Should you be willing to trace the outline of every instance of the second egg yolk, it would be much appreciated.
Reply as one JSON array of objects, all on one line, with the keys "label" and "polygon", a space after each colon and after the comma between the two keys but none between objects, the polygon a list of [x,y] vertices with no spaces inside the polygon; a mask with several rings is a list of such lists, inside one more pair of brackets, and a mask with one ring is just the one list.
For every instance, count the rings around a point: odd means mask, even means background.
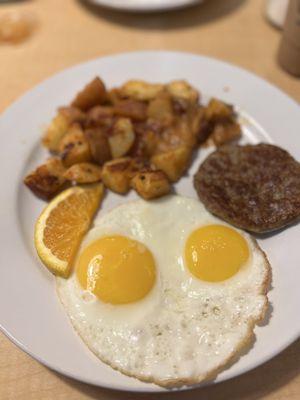
[{"label": "second egg yolk", "polygon": [[145,297],[152,288],[155,282],[156,273],[155,266],[155,262],[151,252],[142,243],[123,236],[116,235],[103,237],[93,242],[85,248],[79,257],[77,268],[77,277],[81,286],[85,289],[91,292],[104,302],[114,304],[124,304],[137,301]]},{"label": "second egg yolk", "polygon": [[190,235],[186,243],[185,250],[185,260],[188,268],[193,275],[204,281],[217,282],[225,280],[236,274],[249,258],[249,249],[246,240],[235,230],[229,227],[222,225],[207,225],[196,230]]}]

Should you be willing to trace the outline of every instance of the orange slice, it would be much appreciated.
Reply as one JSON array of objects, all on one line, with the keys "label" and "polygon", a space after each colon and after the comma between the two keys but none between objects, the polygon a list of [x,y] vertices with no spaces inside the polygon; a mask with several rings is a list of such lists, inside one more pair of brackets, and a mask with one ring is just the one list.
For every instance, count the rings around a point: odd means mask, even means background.
[{"label": "orange slice", "polygon": [[34,237],[36,250],[41,260],[48,269],[55,274],[67,278],[71,271],[72,264],[82,239],[89,228],[95,214],[103,197],[104,190],[103,183],[84,186],[75,186],[64,191],[54,198],[43,211],[36,223]]}]

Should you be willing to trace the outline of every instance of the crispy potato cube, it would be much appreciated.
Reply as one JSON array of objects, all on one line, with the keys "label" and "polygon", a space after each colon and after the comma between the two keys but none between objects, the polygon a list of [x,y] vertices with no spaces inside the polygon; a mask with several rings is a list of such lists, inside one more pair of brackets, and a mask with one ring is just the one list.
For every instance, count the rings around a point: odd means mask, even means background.
[{"label": "crispy potato cube", "polygon": [[167,92],[160,92],[156,97],[149,102],[147,113],[148,118],[159,121],[162,125],[166,126],[170,126],[172,123],[174,118],[173,111],[172,100],[170,96]]},{"label": "crispy potato cube", "polygon": [[76,142],[86,141],[83,131],[82,127],[78,124],[72,124],[68,129],[68,130],[64,136],[61,140],[58,147],[59,153],[63,153],[70,145],[74,145],[78,143]]},{"label": "crispy potato cube", "polygon": [[216,124],[208,140],[212,140],[213,144],[217,146],[220,146],[226,143],[239,139],[241,135],[241,128],[239,124],[235,122],[225,122],[227,123],[222,123]]},{"label": "crispy potato cube", "polygon": [[171,182],[176,182],[184,173],[187,169],[191,160],[192,152],[191,147],[187,146],[182,146],[175,149],[159,154],[154,155],[151,159],[151,163],[158,169],[162,170],[167,176]]},{"label": "crispy potato cube", "polygon": [[116,104],[114,108],[115,114],[119,116],[129,118],[138,121],[142,121],[146,119],[147,117],[147,106],[145,102],[135,100],[127,99],[129,100],[124,100],[120,101]]},{"label": "crispy potato cube", "polygon": [[63,107],[58,110],[57,115],[53,119],[47,129],[42,139],[42,144],[52,152],[57,152],[58,150],[59,144],[61,140],[66,133],[68,129],[72,123],[77,122],[82,123],[85,119],[85,114],[78,109],[73,107]]},{"label": "crispy potato cube", "polygon": [[97,128],[92,128],[85,130],[85,136],[89,144],[92,158],[97,164],[101,165],[112,158],[111,153],[110,146],[108,140],[107,133],[105,129],[100,127],[95,127]]},{"label": "crispy potato cube", "polygon": [[63,175],[64,175],[65,169],[60,159],[56,158],[50,158],[42,165],[25,177],[24,182],[31,191],[37,196],[46,200],[49,200],[60,191],[65,187],[65,183],[66,181]]},{"label": "crispy potato cube", "polygon": [[170,82],[170,83],[166,85],[166,88],[174,100],[183,101],[184,101],[189,104],[194,104],[198,103],[199,99],[199,92],[185,81],[183,80],[178,80],[176,81]]},{"label": "crispy potato cube", "polygon": [[95,77],[90,83],[86,85],[82,91],[80,91],[72,102],[71,105],[80,109],[83,111],[85,111],[96,105],[103,104],[107,98],[107,94],[105,86],[102,80],[98,77]]},{"label": "crispy potato cube", "polygon": [[87,144],[86,143],[82,143],[80,144],[70,144],[66,149],[62,155],[62,160],[65,167],[69,167],[75,164],[85,162],[89,162],[91,159],[91,155],[90,150]]},{"label": "crispy potato cube", "polygon": [[113,158],[118,158],[126,155],[129,151],[133,144],[135,139],[135,135],[132,124],[130,120],[131,119],[121,118],[116,121],[108,138],[109,143],[111,152]]},{"label": "crispy potato cube", "polygon": [[157,96],[157,94],[165,87],[161,84],[152,84],[144,81],[138,80],[130,80],[121,87],[119,91],[122,97],[143,101],[147,101],[151,100]]},{"label": "crispy potato cube", "polygon": [[103,167],[102,172],[102,180],[105,186],[111,190],[117,193],[124,194],[128,192],[130,188],[131,173],[134,167],[133,164],[133,160],[128,157],[126,158],[121,158],[114,160],[106,162]]},{"label": "crispy potato cube", "polygon": [[163,127],[161,125],[158,121],[148,119],[147,121],[139,122],[135,122],[134,124],[135,140],[133,145],[129,153],[130,156],[142,158],[147,159],[154,154],[158,145]]},{"label": "crispy potato cube", "polygon": [[166,175],[163,171],[157,170],[144,170],[136,173],[131,181],[131,185],[138,194],[142,197],[147,200],[160,197],[169,193],[171,189],[170,183]]},{"label": "crispy potato cube", "polygon": [[97,165],[90,163],[79,163],[71,166],[64,174],[64,178],[68,180],[69,181],[75,182],[81,184],[92,183],[97,182],[101,180],[101,167]]},{"label": "crispy potato cube", "polygon": [[75,124],[70,127],[68,131],[62,139],[59,145],[59,149],[63,163],[66,167],[70,167],[71,165],[83,162],[87,162],[91,161],[91,153],[89,145],[86,139],[82,129],[80,125]]},{"label": "crispy potato cube", "polygon": [[112,126],[113,123],[114,111],[113,107],[109,106],[103,106],[99,105],[90,109],[87,114],[87,118],[85,126],[88,127],[93,127],[102,126],[107,127]]},{"label": "crispy potato cube", "polygon": [[212,98],[205,109],[205,118],[210,121],[214,121],[230,119],[232,118],[234,114],[232,106],[229,105],[215,98]]}]

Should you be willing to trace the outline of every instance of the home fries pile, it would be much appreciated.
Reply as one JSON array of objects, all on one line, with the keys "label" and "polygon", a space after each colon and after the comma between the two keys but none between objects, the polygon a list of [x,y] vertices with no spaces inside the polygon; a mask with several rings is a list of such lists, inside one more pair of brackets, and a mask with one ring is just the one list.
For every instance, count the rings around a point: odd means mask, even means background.
[{"label": "home fries pile", "polygon": [[170,192],[172,183],[178,181],[188,168],[194,153],[202,143],[211,143],[217,146],[238,138],[241,134],[241,130],[232,107],[216,99],[211,99],[207,106],[201,105],[199,92],[185,81],[174,81],[167,84],[150,83],[136,80],[129,81],[119,87],[108,90],[100,78],[96,77],[77,95],[70,105],[60,107],[43,136],[42,142],[52,156],[27,176],[24,181],[34,194],[48,201],[68,186],[102,181],[108,189],[124,195],[132,188],[144,199],[157,198]]}]

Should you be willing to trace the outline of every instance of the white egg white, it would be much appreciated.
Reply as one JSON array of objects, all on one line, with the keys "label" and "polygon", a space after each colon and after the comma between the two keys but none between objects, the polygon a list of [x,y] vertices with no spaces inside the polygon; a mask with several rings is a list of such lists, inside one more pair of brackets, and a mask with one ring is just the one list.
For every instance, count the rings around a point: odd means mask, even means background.
[{"label": "white egg white", "polygon": [[104,362],[128,375],[164,386],[174,386],[197,383],[216,372],[231,359],[248,340],[252,334],[255,322],[263,317],[267,303],[266,292],[269,273],[269,264],[264,254],[253,239],[246,233],[239,231],[247,241],[251,255],[246,265],[233,277],[222,282],[212,283],[199,280],[190,273],[185,264],[184,257],[185,242],[190,234],[199,227],[215,223],[227,225],[209,213],[199,201],[181,196],[173,195],[154,201],[148,202],[140,200],[122,205],[99,217],[83,242],[81,249],[85,248],[89,243],[101,237],[114,234],[126,236],[139,241],[146,245],[155,258],[157,273],[156,284],[147,296],[138,302],[127,305],[111,305],[103,302],[81,288],[74,273],[68,280],[57,278],[58,293],[74,327],[88,347]]}]

